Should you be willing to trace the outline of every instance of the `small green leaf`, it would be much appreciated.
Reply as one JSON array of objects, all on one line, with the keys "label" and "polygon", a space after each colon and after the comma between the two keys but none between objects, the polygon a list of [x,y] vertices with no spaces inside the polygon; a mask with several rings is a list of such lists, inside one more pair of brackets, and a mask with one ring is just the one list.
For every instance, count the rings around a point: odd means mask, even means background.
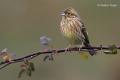
[{"label": "small green leaf", "polygon": [[26,71],[27,74],[30,78],[32,74],[32,69],[31,71],[30,66]]},{"label": "small green leaf", "polygon": [[18,75],[18,78],[21,78],[22,75],[25,71],[25,69],[21,69]]},{"label": "small green leaf", "polygon": [[43,61],[47,61],[45,60],[49,59],[49,55],[46,55],[43,60]]},{"label": "small green leaf", "polygon": [[117,54],[118,53],[116,45],[110,45],[108,50],[106,51],[104,51],[104,53],[109,54]]},{"label": "small green leaf", "polygon": [[110,49],[111,49],[112,53],[113,54],[117,54],[117,49],[116,45],[112,45]]},{"label": "small green leaf", "polygon": [[104,53],[107,54],[111,54],[111,51],[109,50],[105,50]]},{"label": "small green leaf", "polygon": [[54,60],[54,58],[52,54],[50,55],[49,56],[49,60],[52,61]]},{"label": "small green leaf", "polygon": [[23,62],[27,65],[29,65],[29,61],[27,60],[26,60]]},{"label": "small green leaf", "polygon": [[80,58],[84,60],[88,60],[89,56],[89,54],[87,53],[80,53]]},{"label": "small green leaf", "polygon": [[34,70],[35,72],[35,68],[34,63],[30,62],[30,66],[29,66],[33,72]]}]

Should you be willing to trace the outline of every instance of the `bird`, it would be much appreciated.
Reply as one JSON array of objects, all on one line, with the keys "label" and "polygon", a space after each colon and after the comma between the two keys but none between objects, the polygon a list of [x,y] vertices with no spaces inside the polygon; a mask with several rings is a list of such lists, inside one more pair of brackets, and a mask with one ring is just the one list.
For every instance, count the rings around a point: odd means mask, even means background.
[{"label": "bird", "polygon": [[[87,47],[91,47],[90,40],[89,42],[88,34],[86,30],[86,28],[79,15],[76,10],[72,7],[69,7],[67,8],[60,13],[62,14],[60,14],[62,18],[60,24],[60,30],[62,34],[66,39],[67,37],[68,42],[69,40],[70,45],[78,45]],[[96,53],[94,49],[88,49],[89,54],[92,56]]]}]

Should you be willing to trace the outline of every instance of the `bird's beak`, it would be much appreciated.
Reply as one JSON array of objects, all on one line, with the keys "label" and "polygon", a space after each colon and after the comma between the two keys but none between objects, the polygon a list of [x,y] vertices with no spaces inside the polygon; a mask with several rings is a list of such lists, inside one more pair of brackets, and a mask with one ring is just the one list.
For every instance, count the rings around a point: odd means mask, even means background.
[{"label": "bird's beak", "polygon": [[60,13],[61,16],[65,16],[65,13],[63,12]]}]

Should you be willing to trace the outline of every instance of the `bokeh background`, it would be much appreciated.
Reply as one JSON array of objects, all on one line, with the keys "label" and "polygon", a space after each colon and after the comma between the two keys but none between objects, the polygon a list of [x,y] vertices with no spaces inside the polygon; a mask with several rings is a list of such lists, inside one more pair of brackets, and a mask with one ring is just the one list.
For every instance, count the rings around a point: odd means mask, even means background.
[{"label": "bokeh background", "polygon": [[[68,7],[74,7],[79,13],[81,18],[85,24],[87,28],[92,45],[94,45],[98,46],[102,44],[103,45],[109,45],[114,44],[119,45],[120,43],[120,0],[0,0],[0,50],[5,49],[3,48],[8,48],[9,51],[15,53],[18,57],[42,50],[42,49],[40,45],[39,37],[44,35],[49,37],[53,39],[52,40],[51,44],[55,47],[53,48],[62,48],[67,47],[68,43],[60,33],[59,29],[59,25],[61,18],[59,15],[61,11]],[[76,54],[76,55],[71,54],[67,55],[61,54],[63,55],[59,55],[55,56],[55,60],[51,62],[52,61],[48,61],[44,62],[42,61],[43,57],[44,56],[37,57],[36,59],[32,60],[35,64],[36,70],[33,74],[31,78],[28,77],[24,75],[20,80],[120,80],[120,54],[115,55],[111,55],[99,54],[95,56],[89,57],[88,61],[80,59],[80,55]],[[18,80],[17,77],[19,70],[20,70],[19,63],[18,64],[14,64],[9,66],[5,68],[0,71],[0,79],[5,80]],[[98,6],[98,4],[115,4],[118,6]]]}]

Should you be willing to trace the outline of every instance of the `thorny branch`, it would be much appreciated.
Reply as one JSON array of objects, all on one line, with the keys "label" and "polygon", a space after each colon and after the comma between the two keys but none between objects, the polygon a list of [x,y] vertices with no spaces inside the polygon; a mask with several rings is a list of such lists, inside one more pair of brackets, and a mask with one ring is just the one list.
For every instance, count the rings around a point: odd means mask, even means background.
[{"label": "thorny branch", "polygon": [[[91,50],[89,49],[94,49],[95,51],[104,50],[110,50],[111,48],[112,47],[116,49],[120,49],[120,46],[116,47],[118,46],[113,45],[112,46],[104,47],[105,46],[91,47],[76,47],[65,49],[67,48],[61,49],[55,49],[44,51],[33,53],[27,55],[19,58],[8,61],[4,61],[0,62],[0,67],[1,65],[0,70],[6,67],[11,64],[25,61],[25,60],[29,60],[33,59],[38,56],[44,54],[50,54],[54,53],[59,54],[66,52],[79,51],[88,51],[88,49]],[[73,52],[72,54],[74,54]]]}]

